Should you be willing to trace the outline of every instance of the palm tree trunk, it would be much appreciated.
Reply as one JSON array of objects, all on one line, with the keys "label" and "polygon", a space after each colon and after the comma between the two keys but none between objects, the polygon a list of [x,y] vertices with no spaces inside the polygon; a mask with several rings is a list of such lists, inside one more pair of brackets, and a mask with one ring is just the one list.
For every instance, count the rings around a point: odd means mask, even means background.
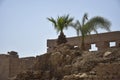
[{"label": "palm tree trunk", "polygon": [[81,48],[83,50],[85,50],[85,38],[86,37],[82,36]]},{"label": "palm tree trunk", "polygon": [[59,45],[63,43],[66,43],[67,41],[66,37],[63,32],[62,29],[59,36],[58,35],[57,44]]}]

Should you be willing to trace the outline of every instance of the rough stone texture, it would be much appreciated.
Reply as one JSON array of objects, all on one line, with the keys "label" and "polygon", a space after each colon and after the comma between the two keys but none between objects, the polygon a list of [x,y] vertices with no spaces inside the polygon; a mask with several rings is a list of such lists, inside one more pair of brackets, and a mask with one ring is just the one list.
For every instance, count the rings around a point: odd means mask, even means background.
[{"label": "rough stone texture", "polygon": [[[24,58],[19,58],[19,56],[15,53],[17,52],[12,51],[5,55],[6,54],[1,54],[0,57],[0,80],[8,80],[119,80],[120,78],[120,73],[119,69],[120,65],[120,47],[118,47],[118,43],[120,43],[120,39],[119,35],[120,32],[110,32],[112,33],[107,33],[99,34],[98,37],[99,37],[103,38],[101,40],[96,37],[98,36],[96,35],[91,35],[97,40],[93,40],[94,44],[96,41],[97,46],[101,46],[99,51],[96,52],[82,51],[77,47],[79,43],[77,42],[78,38],[68,38],[69,42],[69,45],[68,43],[59,45],[60,46],[55,46],[54,40],[48,42],[49,49],[51,48],[52,51],[48,51],[48,53],[35,57],[37,58],[32,57]],[[105,48],[108,47],[108,42],[110,41],[114,41],[117,43],[116,48]],[[88,44],[92,42],[90,40],[86,41]],[[89,39],[90,36],[89,35],[86,39],[86,40]],[[89,48],[87,47],[86,47],[87,49]],[[106,42],[105,44],[103,43]],[[109,54],[107,53],[110,52]]]},{"label": "rough stone texture", "polygon": [[8,55],[2,54],[0,56],[0,80],[7,80],[7,79],[9,75],[9,59]]},{"label": "rough stone texture", "polygon": [[[85,40],[85,45],[87,52],[90,48],[91,50],[91,44],[96,44],[96,47],[98,47],[98,50],[102,50],[106,49],[110,47],[109,42],[116,42],[116,46],[113,47],[120,47],[120,31],[114,31],[116,32],[111,32],[98,34],[94,34],[90,36],[87,36]],[[71,38],[67,38],[68,43],[67,41],[67,43],[74,46],[80,46],[81,44],[80,40],[81,42],[81,36],[80,38],[76,37],[69,37]],[[48,46],[47,52],[50,52],[54,50],[57,44],[56,43],[56,39],[48,39],[47,42],[47,48]]]},{"label": "rough stone texture", "polygon": [[[66,44],[62,44],[58,46],[52,51],[52,52],[44,54],[40,56],[37,56],[37,58],[35,62],[34,69],[31,73],[33,74],[29,74],[28,72],[20,73],[15,80],[119,80],[120,76],[120,70],[119,72],[120,62],[120,48],[114,48],[108,49],[101,51],[94,52],[84,51],[82,52],[78,49],[80,48],[75,48],[70,45]],[[107,52],[111,52],[112,53],[106,56],[103,55]],[[33,76],[31,79],[30,75]],[[23,77],[18,77],[21,75]]]},{"label": "rough stone texture", "polygon": [[15,77],[16,75],[17,74],[24,71],[28,70],[32,70],[34,64],[35,58],[33,57],[23,58],[19,58],[19,55],[18,57],[17,52],[11,51],[12,52],[8,52],[8,54],[0,54],[0,80],[7,80],[11,78],[11,77]]}]

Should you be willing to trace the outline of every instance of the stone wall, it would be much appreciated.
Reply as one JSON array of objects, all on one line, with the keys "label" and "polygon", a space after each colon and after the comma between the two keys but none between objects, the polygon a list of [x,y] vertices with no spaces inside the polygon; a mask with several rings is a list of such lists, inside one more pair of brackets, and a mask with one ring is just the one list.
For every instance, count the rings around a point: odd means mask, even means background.
[{"label": "stone wall", "polygon": [[16,76],[16,74],[17,74],[24,71],[28,70],[32,70],[32,66],[34,65],[35,57],[31,57],[21,58],[20,59],[16,52],[12,51],[10,52],[7,53],[9,54],[1,54],[0,57],[0,80],[9,80],[11,78]]},{"label": "stone wall", "polygon": [[0,80],[7,80],[7,79],[9,75],[9,56],[4,54],[0,54]]},{"label": "stone wall", "polygon": [[[95,44],[98,49],[98,50],[102,50],[106,48],[109,48],[110,46],[110,42],[115,42],[115,46],[113,47],[120,47],[120,31],[114,31],[116,32],[111,32],[98,34],[94,34],[86,37],[85,40],[85,44],[86,50],[87,50],[91,49],[91,44]],[[68,43],[67,41],[67,43],[72,45],[75,46],[80,46],[81,44],[81,36],[80,38],[76,37],[71,37],[67,38]],[[51,52],[56,46],[57,44],[56,43],[56,39],[48,39],[47,42],[47,48],[48,46],[47,52]]]}]

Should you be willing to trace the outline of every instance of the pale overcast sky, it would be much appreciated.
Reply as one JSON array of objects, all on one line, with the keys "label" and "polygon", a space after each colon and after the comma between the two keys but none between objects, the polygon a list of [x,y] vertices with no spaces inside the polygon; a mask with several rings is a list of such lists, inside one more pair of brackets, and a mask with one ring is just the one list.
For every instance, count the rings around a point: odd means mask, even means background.
[{"label": "pale overcast sky", "polygon": [[[47,39],[50,39],[57,38],[58,35],[56,33],[53,26],[46,18],[48,17],[52,17],[56,18],[59,14],[59,16],[67,14],[70,14],[70,16],[75,18],[75,20],[79,19],[80,20],[84,13],[87,12],[89,15],[88,19],[94,16],[101,16],[106,18],[112,22],[111,30],[114,31],[120,31],[120,0],[0,0],[0,53],[6,53],[9,51],[14,51],[18,52],[20,57],[33,56],[39,55],[45,53],[47,49],[46,45]],[[69,28],[65,33],[67,37],[72,36],[76,36],[76,33],[74,29]],[[98,32],[102,32],[101,30]]]}]

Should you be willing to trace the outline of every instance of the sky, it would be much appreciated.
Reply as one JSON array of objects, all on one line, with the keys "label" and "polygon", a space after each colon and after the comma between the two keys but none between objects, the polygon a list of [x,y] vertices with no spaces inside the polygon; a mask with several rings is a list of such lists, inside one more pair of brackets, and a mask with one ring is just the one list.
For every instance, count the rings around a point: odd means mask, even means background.
[{"label": "sky", "polygon": [[[120,0],[0,0],[0,54],[6,54],[7,52],[14,51],[18,52],[19,56],[22,57],[35,56],[43,54],[47,52],[47,48],[46,43],[47,43],[47,39],[56,39],[58,35],[54,29],[54,27],[51,22],[50,23],[47,19],[47,17],[50,17],[57,18],[57,16],[61,16],[69,14],[71,16],[69,17],[74,17],[74,21],[79,20],[81,21],[81,19],[84,13],[88,13],[88,19],[89,19],[95,16],[100,16],[104,17],[110,21],[112,22],[111,29],[113,31],[120,31]],[[74,29],[70,28],[69,29],[64,31],[66,36],[69,37],[76,36],[76,32]],[[102,32],[106,32],[103,30],[99,30],[100,34]]]}]

